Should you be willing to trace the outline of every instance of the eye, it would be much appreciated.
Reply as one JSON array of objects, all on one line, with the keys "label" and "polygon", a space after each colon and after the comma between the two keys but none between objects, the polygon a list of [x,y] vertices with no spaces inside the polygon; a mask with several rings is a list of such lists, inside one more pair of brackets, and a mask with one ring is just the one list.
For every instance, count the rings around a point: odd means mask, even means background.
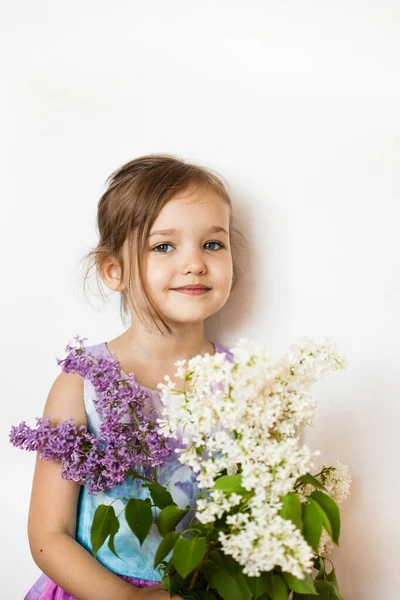
[{"label": "eye", "polygon": [[[157,249],[169,246],[172,246],[172,244],[168,243],[163,243],[156,246],[151,250],[153,251],[157,251]],[[207,242],[203,245],[205,246],[209,244],[217,244],[222,248],[216,249],[218,250],[224,248],[224,246],[221,242],[217,241],[210,241],[208,242]],[[159,252],[155,252],[158,253],[169,253],[167,252],[163,252],[162,250]]]},{"label": "eye", "polygon": [[[164,244],[160,244],[153,248],[152,251],[156,251],[159,247],[160,248],[168,246],[171,246],[171,244],[167,243],[162,243]],[[164,252],[160,251],[162,252],[155,252],[158,253],[166,253],[168,252]]]},{"label": "eye", "polygon": [[217,241],[210,241],[208,242],[204,245],[211,244],[217,244],[221,246],[221,248],[224,248],[224,246],[221,242]]}]

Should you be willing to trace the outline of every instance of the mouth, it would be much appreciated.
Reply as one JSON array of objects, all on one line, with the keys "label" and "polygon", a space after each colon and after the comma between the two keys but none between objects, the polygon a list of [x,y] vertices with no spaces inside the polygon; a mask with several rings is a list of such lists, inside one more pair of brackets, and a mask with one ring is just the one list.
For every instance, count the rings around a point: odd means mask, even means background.
[{"label": "mouth", "polygon": [[173,288],[173,291],[184,293],[191,295],[199,295],[204,294],[209,291],[210,291],[210,288],[201,286],[199,286],[189,287],[191,286],[187,287]]},{"label": "mouth", "polygon": [[206,290],[211,289],[206,286],[198,285],[199,286],[196,285],[192,286],[182,286],[178,288],[171,288],[175,290],[184,289],[201,289]]}]

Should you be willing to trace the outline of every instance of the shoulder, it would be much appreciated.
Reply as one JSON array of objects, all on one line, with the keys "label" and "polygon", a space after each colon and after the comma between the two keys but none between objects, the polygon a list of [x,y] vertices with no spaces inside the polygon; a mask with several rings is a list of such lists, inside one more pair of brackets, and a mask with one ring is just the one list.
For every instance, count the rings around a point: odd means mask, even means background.
[{"label": "shoulder", "polygon": [[78,373],[71,373],[61,372],[56,377],[51,386],[46,400],[43,417],[49,416],[54,424],[73,418],[76,425],[87,425],[87,420],[84,405],[84,380]]},{"label": "shoulder", "polygon": [[[73,418],[76,425],[87,425],[87,417],[85,409],[85,389],[88,383],[85,378],[85,366],[76,351],[76,348],[70,348],[65,357],[61,359],[57,358],[57,362],[61,368],[61,372],[55,378],[50,388],[46,401],[43,417],[50,416],[54,423],[60,422],[68,419]],[[84,347],[86,353],[96,356],[96,355],[101,354],[103,343],[89,345]]]}]

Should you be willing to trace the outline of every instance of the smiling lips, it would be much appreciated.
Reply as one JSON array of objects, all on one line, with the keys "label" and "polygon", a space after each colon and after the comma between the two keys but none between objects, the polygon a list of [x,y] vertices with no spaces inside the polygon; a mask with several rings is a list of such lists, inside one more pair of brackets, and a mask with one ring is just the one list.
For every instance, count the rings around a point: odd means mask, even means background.
[{"label": "smiling lips", "polygon": [[190,285],[178,288],[175,288],[172,290],[191,295],[200,295],[205,293],[211,289],[201,284],[198,284],[194,285]]}]

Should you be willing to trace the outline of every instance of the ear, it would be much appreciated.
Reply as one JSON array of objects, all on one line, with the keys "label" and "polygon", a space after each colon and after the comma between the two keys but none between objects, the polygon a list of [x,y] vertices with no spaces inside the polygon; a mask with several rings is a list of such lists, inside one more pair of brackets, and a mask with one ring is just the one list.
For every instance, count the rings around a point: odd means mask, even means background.
[{"label": "ear", "polygon": [[122,276],[121,268],[116,258],[112,256],[103,259],[102,264],[99,270],[101,277],[105,285],[110,289],[114,291],[123,291],[124,286],[121,280],[121,274]]}]

